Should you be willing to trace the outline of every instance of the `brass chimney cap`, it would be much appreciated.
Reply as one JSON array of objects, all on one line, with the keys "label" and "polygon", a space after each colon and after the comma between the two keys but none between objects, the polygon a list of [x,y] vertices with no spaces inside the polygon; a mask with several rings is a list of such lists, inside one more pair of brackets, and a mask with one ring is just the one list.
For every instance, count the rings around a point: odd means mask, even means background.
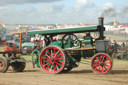
[{"label": "brass chimney cap", "polygon": [[104,20],[104,18],[102,17],[97,18],[100,20]]}]

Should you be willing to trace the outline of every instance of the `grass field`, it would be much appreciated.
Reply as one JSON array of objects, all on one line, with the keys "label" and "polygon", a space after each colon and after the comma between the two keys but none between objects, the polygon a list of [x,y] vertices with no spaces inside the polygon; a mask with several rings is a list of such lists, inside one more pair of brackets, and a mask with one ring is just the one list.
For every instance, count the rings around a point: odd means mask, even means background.
[{"label": "grass field", "polygon": [[114,35],[109,35],[105,34],[105,36],[109,39],[110,38],[112,40],[128,40],[127,37],[118,36]]}]

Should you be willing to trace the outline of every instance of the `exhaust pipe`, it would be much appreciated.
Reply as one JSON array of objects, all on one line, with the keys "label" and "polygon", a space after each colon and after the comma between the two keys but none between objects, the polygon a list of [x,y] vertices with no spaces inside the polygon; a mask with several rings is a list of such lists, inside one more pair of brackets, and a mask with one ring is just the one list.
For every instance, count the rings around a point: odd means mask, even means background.
[{"label": "exhaust pipe", "polygon": [[99,40],[104,40],[105,37],[104,36],[105,27],[104,26],[104,18],[102,17],[100,17],[98,18],[99,22],[99,29],[100,35]]}]

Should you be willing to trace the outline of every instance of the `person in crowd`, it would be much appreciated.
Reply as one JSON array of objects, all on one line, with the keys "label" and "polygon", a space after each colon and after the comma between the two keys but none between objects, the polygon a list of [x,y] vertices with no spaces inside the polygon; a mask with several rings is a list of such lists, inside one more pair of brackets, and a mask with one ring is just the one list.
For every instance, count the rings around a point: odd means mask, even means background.
[{"label": "person in crowd", "polygon": [[114,43],[114,50],[116,54],[118,51],[119,46],[115,40],[113,41]]}]

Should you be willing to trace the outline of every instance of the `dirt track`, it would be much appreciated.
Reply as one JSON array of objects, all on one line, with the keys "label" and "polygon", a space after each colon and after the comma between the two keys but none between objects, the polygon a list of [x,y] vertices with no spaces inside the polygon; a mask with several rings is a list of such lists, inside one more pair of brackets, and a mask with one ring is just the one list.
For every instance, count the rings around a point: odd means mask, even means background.
[{"label": "dirt track", "polygon": [[79,67],[75,68],[71,71],[68,73],[52,75],[53,74],[47,74],[43,72],[42,71],[41,69],[37,68],[32,68],[32,67],[31,63],[27,63],[27,66],[24,72],[19,72],[17,73],[13,72],[11,68],[5,73],[1,73],[0,76],[0,85],[128,85],[128,62],[124,61],[124,62],[121,61],[117,62],[118,61],[114,62],[113,68],[111,72],[109,74],[105,75],[98,75],[92,72],[90,66],[91,65],[80,64]]}]

